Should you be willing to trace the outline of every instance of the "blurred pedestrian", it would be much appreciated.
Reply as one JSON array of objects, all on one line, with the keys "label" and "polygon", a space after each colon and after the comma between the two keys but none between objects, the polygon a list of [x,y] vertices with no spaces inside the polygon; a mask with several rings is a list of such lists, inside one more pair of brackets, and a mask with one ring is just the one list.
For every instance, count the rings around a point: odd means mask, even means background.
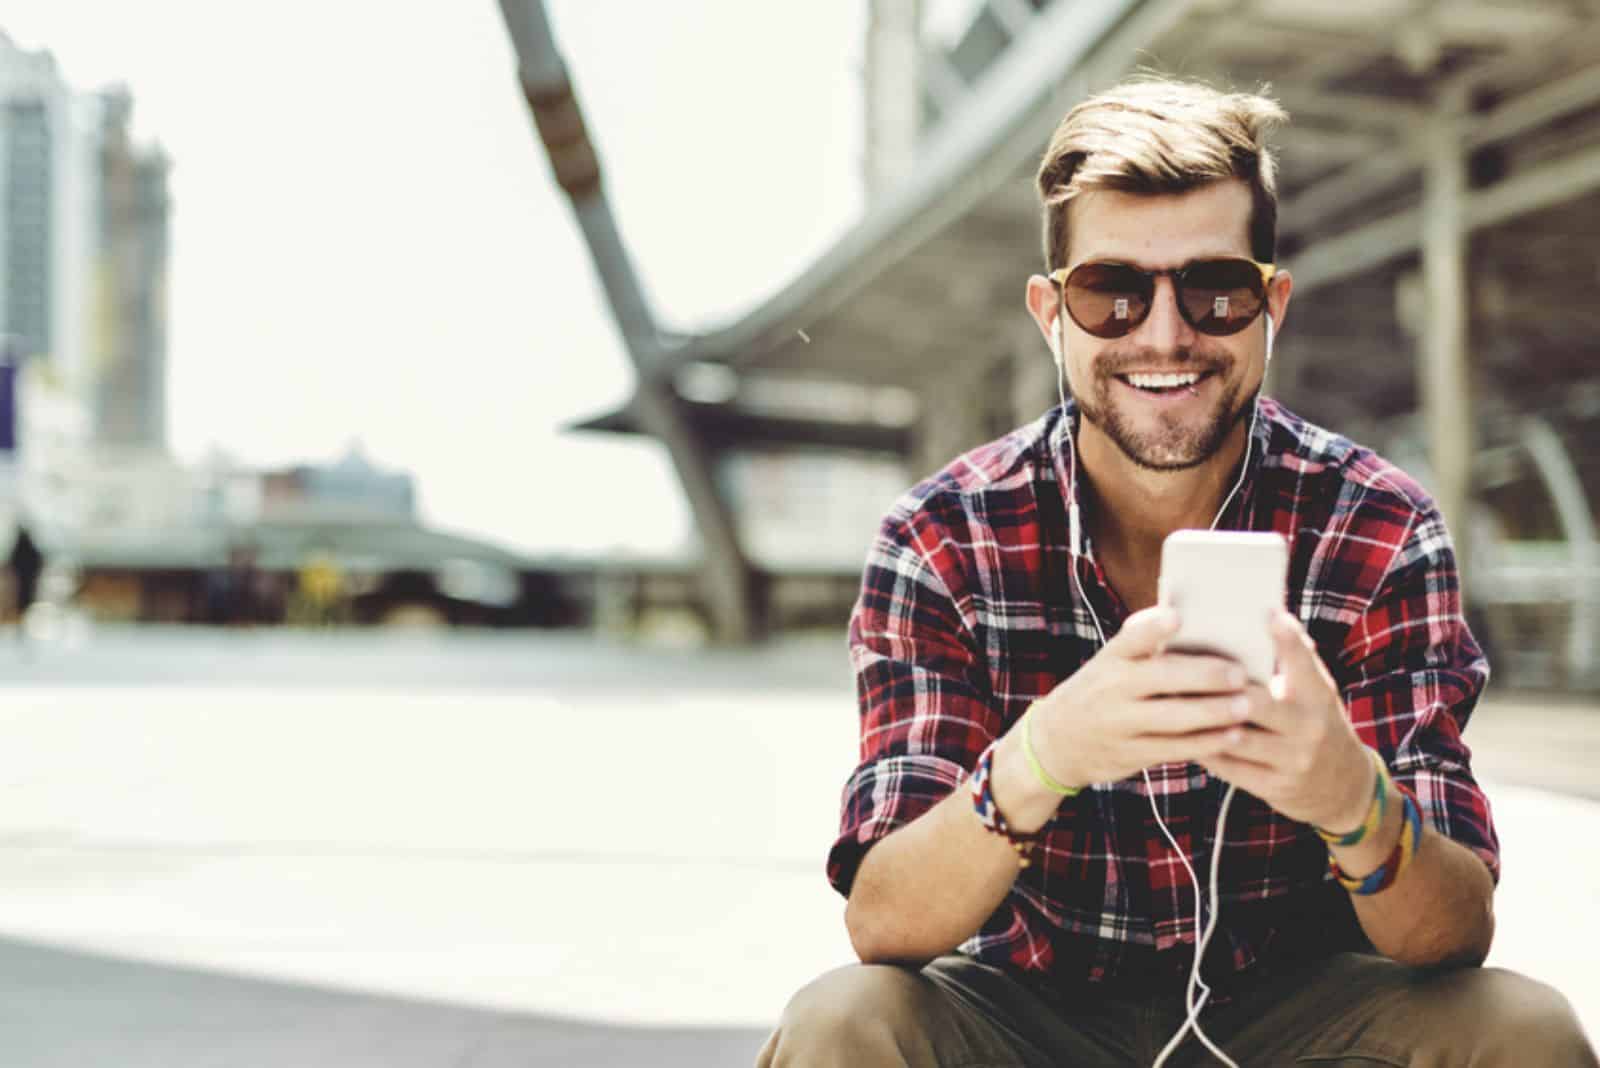
[{"label": "blurred pedestrian", "polygon": [[38,585],[45,561],[43,554],[25,526],[19,526],[9,559],[9,565],[13,578],[17,624],[17,635],[19,639],[25,636],[25,618],[29,608],[36,601]]}]

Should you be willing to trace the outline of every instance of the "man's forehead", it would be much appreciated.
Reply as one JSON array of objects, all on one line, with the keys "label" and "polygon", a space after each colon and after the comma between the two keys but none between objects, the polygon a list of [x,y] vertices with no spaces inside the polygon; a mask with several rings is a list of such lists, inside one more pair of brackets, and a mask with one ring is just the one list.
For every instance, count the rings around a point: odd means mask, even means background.
[{"label": "man's forehead", "polygon": [[1140,194],[1109,190],[1087,190],[1069,202],[1068,236],[1071,263],[1113,258],[1150,267],[1177,266],[1201,257],[1251,256],[1250,223],[1252,202],[1248,187],[1241,181],[1214,182],[1180,194]]}]

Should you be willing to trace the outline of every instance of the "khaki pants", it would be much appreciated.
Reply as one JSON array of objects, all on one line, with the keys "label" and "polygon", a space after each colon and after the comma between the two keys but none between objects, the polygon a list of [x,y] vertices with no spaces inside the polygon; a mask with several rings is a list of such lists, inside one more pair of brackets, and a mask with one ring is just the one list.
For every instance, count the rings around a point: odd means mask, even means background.
[{"label": "khaki pants", "polygon": [[[1419,970],[1368,954],[1347,953],[1254,981],[1235,991],[1233,1002],[1204,1012],[1201,1022],[1206,1034],[1243,1068],[1306,1064],[1330,1068],[1497,1066],[1594,1068],[1598,1061],[1569,1005],[1558,992],[1525,977],[1500,969]],[[912,1066],[916,1068],[1053,1068],[1110,1065],[1149,1066],[1184,1019],[1182,996],[1131,1001],[1088,995],[1053,1007],[1003,971],[951,954],[919,970],[889,965],[851,965],[828,973],[796,994],[757,1060],[758,1068]],[[1167,1064],[1173,1068],[1218,1063],[1191,1034]]]}]

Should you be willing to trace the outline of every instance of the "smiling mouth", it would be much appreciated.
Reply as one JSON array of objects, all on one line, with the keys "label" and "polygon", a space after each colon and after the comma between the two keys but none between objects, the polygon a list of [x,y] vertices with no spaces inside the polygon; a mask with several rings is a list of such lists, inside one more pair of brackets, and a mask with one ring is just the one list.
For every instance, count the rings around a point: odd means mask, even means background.
[{"label": "smiling mouth", "polygon": [[1121,374],[1113,376],[1125,384],[1151,394],[1167,394],[1190,390],[1215,372],[1209,371],[1166,373],[1139,373]]}]

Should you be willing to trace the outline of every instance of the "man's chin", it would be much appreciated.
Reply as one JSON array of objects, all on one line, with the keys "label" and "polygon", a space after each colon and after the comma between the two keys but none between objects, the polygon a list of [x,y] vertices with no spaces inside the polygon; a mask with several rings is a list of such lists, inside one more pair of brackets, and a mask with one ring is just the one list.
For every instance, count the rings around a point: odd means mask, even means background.
[{"label": "man's chin", "polygon": [[1101,430],[1135,466],[1148,471],[1175,472],[1193,469],[1207,462],[1220,450],[1240,418],[1214,417],[1198,428],[1178,428],[1164,427],[1156,432],[1136,430],[1116,412],[1113,417],[1100,425]]},{"label": "man's chin", "polygon": [[1217,451],[1202,452],[1192,449],[1177,450],[1171,449],[1154,449],[1136,445],[1131,448],[1126,444],[1118,443],[1122,452],[1133,464],[1141,469],[1154,472],[1175,472],[1193,469],[1201,465]]}]

